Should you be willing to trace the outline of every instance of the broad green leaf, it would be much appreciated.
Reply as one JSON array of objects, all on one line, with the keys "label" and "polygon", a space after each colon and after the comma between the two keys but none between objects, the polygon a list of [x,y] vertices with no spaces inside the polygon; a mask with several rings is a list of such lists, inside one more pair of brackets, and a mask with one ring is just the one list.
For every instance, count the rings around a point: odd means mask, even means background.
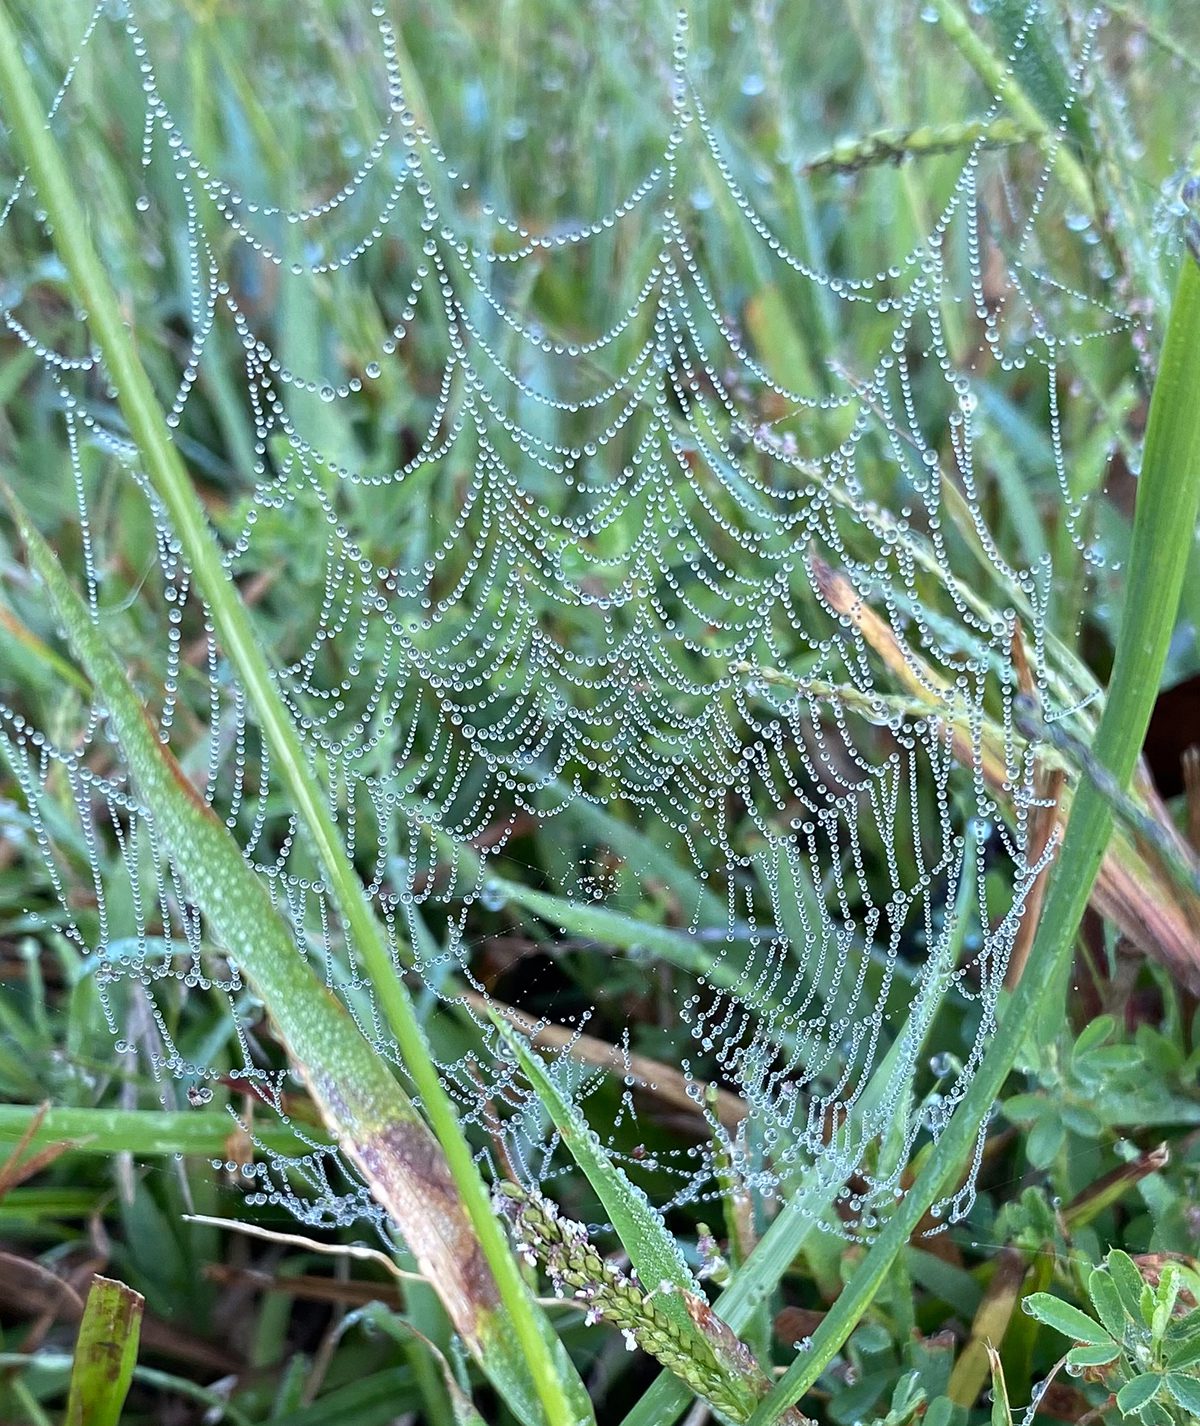
[{"label": "broad green leaf", "polygon": [[1104,1345],[1088,1346],[1076,1346],[1069,1351],[1066,1358],[1068,1365],[1082,1367],[1093,1367],[1106,1365],[1116,1360],[1120,1354],[1120,1347],[1115,1342]]},{"label": "broad green leaf", "polygon": [[1063,1104],[1060,1111],[1063,1125],[1067,1130],[1083,1137],[1089,1138],[1098,1137],[1104,1127],[1101,1119],[1089,1106],[1077,1104]]},{"label": "broad green leaf", "polygon": [[1200,1363],[1200,1332],[1196,1332],[1168,1346],[1167,1355],[1168,1366],[1173,1369],[1195,1366]]},{"label": "broad green leaf", "polygon": [[1046,1096],[1036,1093],[1023,1093],[1010,1096],[1004,1100],[1002,1105],[1004,1116],[1016,1124],[1027,1124],[1036,1122],[1046,1115],[1054,1112],[1054,1107]]},{"label": "broad green leaf", "polygon": [[1142,1301],[1146,1286],[1143,1277],[1129,1255],[1118,1249],[1112,1249],[1107,1256],[1108,1268],[1125,1310],[1135,1323],[1142,1325],[1145,1321],[1142,1310]]},{"label": "broad green leaf", "polygon": [[1076,1039],[1072,1052],[1072,1058],[1076,1059],[1099,1047],[1115,1029],[1115,1019],[1110,1015],[1100,1015],[1090,1022]]},{"label": "broad green leaf", "polygon": [[1129,1045],[1114,1045],[1095,1049],[1084,1055],[1076,1055],[1075,1069],[1092,1078],[1101,1078],[1120,1073],[1138,1070],[1144,1063],[1144,1056],[1137,1047]]},{"label": "broad green leaf", "polygon": [[1159,1373],[1149,1372],[1138,1375],[1121,1387],[1116,1398],[1117,1409],[1126,1416],[1136,1414],[1155,1397],[1163,1384],[1164,1379]]},{"label": "broad green leaf", "polygon": [[118,1426],[136,1363],[144,1303],[143,1297],[121,1282],[98,1276],[92,1281],[79,1331],[71,1375],[65,1426]]},{"label": "broad green leaf", "polygon": [[[936,1398],[931,1402],[924,1419],[925,1426],[961,1426],[967,1419],[967,1411],[945,1396]],[[1003,1426],[1010,1426],[1007,1421]]]},{"label": "broad green leaf", "polygon": [[1030,1315],[1075,1341],[1094,1345],[1111,1344],[1111,1337],[1101,1326],[1079,1309],[1048,1293],[1033,1293],[1024,1300],[1023,1309]]},{"label": "broad green leaf", "polygon": [[1029,1134],[1026,1143],[1026,1151],[1029,1162],[1034,1168],[1046,1168],[1050,1166],[1063,1147],[1066,1137],[1066,1127],[1057,1115],[1046,1114],[1038,1120]]},{"label": "broad green leaf", "polygon": [[1152,1335],[1157,1341],[1163,1337],[1171,1320],[1172,1313],[1180,1288],[1178,1269],[1175,1264],[1169,1263],[1164,1266],[1154,1296],[1151,1324]]}]

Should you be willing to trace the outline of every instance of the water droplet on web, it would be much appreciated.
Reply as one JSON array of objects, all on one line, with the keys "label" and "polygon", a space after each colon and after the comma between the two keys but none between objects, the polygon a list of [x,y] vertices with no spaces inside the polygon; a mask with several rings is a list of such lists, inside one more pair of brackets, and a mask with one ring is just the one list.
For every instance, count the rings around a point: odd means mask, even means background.
[{"label": "water droplet on web", "polygon": [[506,888],[496,880],[486,880],[479,893],[479,900],[482,907],[486,910],[492,912],[498,912],[506,906],[508,901],[508,894]]}]

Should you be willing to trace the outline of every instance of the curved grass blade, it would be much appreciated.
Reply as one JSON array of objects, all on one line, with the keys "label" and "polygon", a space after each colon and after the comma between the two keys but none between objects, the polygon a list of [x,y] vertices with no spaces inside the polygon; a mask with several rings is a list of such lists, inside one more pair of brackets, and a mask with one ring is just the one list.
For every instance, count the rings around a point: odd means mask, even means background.
[{"label": "curved grass blade", "polygon": [[1003,63],[974,31],[956,0],[933,0],[934,8],[943,30],[992,93],[1003,100],[1017,121],[1031,130],[1042,143],[1048,159],[1054,163],[1064,184],[1085,213],[1094,214],[1096,205],[1091,183],[1084,168],[1021,85],[1011,68]]},{"label": "curved grass blade", "polygon": [[349,1314],[340,1325],[339,1336],[351,1326],[361,1322],[367,1325],[373,1330],[389,1336],[406,1347],[413,1346],[419,1352],[425,1353],[435,1366],[447,1401],[453,1414],[454,1426],[488,1426],[457,1381],[449,1364],[441,1350],[412,1324],[380,1303],[372,1303]]},{"label": "curved grass blade", "polygon": [[[646,1199],[604,1151],[576,1106],[562,1094],[539,1056],[523,1041],[500,1015],[493,1011],[490,1019],[537,1094],[564,1143],[597,1194],[643,1283],[649,1287],[668,1282],[674,1288],[695,1293],[700,1288],[687,1266],[677,1243]],[[671,1314],[681,1320],[687,1317],[683,1310]]]},{"label": "curved grass blade", "polygon": [[[1178,607],[1200,501],[1200,264],[1185,256],[1152,399],[1132,537],[1127,598],[1107,700],[1093,747],[1094,758],[1123,791],[1129,786],[1155,700]],[[975,1078],[912,1187],[814,1335],[810,1350],[796,1359],[754,1417],[752,1426],[770,1426],[816,1382],[864,1313],[928,1208],[969,1156],[980,1126],[1009,1074],[1024,1041],[1058,992],[1072,955],[1076,934],[1115,823],[1111,802],[1090,779],[1077,792],[1058,863],[1025,973],[1009,1000]]]},{"label": "curved grass blade", "polygon": [[[120,664],[48,546],[12,495],[8,497],[33,570],[42,580],[75,653],[104,704],[137,789],[152,814],[155,830],[192,898],[206,916],[215,939],[227,949],[256,990],[335,1140],[363,1175],[376,1199],[393,1218],[473,1355],[525,1421],[541,1419],[528,1364],[443,1152],[413,1103],[348,1012],[298,952],[290,928],[261,879],[250,869],[230,832],[192,786],[164,745]],[[555,1371],[573,1371],[560,1344],[548,1336],[545,1350],[558,1356]],[[562,1420],[579,1421],[578,1411]]]},{"label": "curved grass blade", "polygon": [[7,3],[0,3],[0,97],[15,146],[28,164],[27,176],[52,227],[53,239],[100,351],[147,477],[158,496],[209,609],[217,633],[259,719],[277,767],[325,869],[331,893],[345,921],[348,940],[364,964],[448,1166],[449,1177],[463,1205],[522,1350],[525,1379],[531,1379],[546,1420],[554,1426],[572,1426],[591,1415],[585,1390],[524,1284],[454,1108],[429,1051],[413,1002],[395,967],[389,945],[351,861],[237,590],[227,576],[221,553],[126,325],[115,292],[90,239],[88,223],[37,98]]},{"label": "curved grass blade", "polygon": [[[743,1331],[768,1297],[833,1204],[844,1181],[835,1172],[809,1176],[800,1189],[785,1204],[713,1307],[734,1332]],[[858,1139],[862,1124],[896,1096],[896,1087],[911,1083],[913,1069],[950,984],[949,973],[962,945],[957,941],[944,948],[947,973],[940,978],[939,993],[914,1010],[850,1109],[846,1131],[851,1139]],[[679,1383],[663,1373],[622,1421],[622,1426],[670,1426],[688,1405],[687,1395]],[[969,872],[959,879],[964,893],[973,880]],[[952,918],[960,928],[966,927],[962,916]]]},{"label": "curved grass blade", "polygon": [[758,1399],[750,1372],[734,1370],[724,1359],[719,1345],[699,1326],[687,1304],[688,1299],[701,1307],[701,1316],[711,1316],[698,1284],[690,1271],[674,1237],[646,1198],[605,1151],[576,1106],[561,1093],[539,1056],[518,1036],[504,1019],[494,1012],[490,1018],[536,1092],[566,1146],[601,1201],[643,1287],[654,1292],[658,1310],[669,1319],[687,1355],[724,1378],[723,1384],[730,1398],[742,1407],[736,1419],[748,1418]]}]

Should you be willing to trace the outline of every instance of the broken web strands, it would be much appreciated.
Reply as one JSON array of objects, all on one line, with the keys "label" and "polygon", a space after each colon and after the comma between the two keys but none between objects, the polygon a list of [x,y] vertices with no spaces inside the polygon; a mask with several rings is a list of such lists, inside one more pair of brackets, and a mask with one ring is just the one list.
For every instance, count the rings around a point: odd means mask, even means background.
[{"label": "broken web strands", "polygon": [[[1029,791],[1032,763],[1011,729],[1010,599],[1039,635],[1047,622],[1047,569],[995,539],[984,496],[993,475],[976,435],[1004,436],[943,334],[942,307],[967,293],[981,313],[980,350],[1009,374],[1039,363],[1052,389],[1082,341],[1112,340],[1124,317],[1078,279],[1041,217],[1049,189],[1003,157],[970,150],[938,193],[932,230],[884,260],[830,273],[784,241],[786,210],[723,114],[721,93],[679,18],[665,84],[648,87],[639,151],[602,195],[560,154],[572,220],[532,223],[493,192],[491,158],[455,153],[472,129],[434,123],[417,90],[438,80],[405,57],[384,16],[354,12],[380,63],[350,151],[316,163],[314,203],[285,200],[266,162],[234,179],[218,133],[196,128],[159,14],[149,5],[97,36],[133,64],[146,98],[139,233],[179,242],[190,332],[168,402],[182,449],[196,451],[206,379],[227,392],[212,408],[249,466],[213,471],[232,485],[226,568],[281,621],[278,680],[356,863],[393,928],[431,949],[423,964],[470,970],[492,917],[517,906],[580,975],[585,957],[674,959],[673,1011],[689,1040],[685,1069],[698,1080],[724,1074],[763,1128],[737,1164],[765,1187],[823,1156],[850,1169],[869,1137],[838,1145],[829,1130],[887,1047],[897,1013],[933,1000],[931,965],[952,945],[966,962],[952,988],[982,1039],[1015,927],[1003,887],[1028,875],[1023,826],[999,833],[990,771]],[[329,978],[385,1053],[389,1048],[247,712],[245,692],[225,665],[162,511],[158,509],[149,608],[162,618],[146,688],[176,742],[181,712],[207,726],[208,796],[318,947]],[[75,492],[101,580],[110,579],[98,449],[123,451],[107,403],[15,303],[9,310],[57,387],[87,453]],[[897,672],[814,579],[810,546],[872,606],[935,701],[951,686],[954,719],[896,707]],[[657,843],[670,836],[695,882],[664,937],[623,911],[646,863],[619,850],[623,824]],[[551,787],[567,788],[557,825],[581,796],[614,812],[614,826],[537,853],[544,892],[510,862],[519,827],[541,824]],[[337,50],[317,50],[273,76],[279,95],[298,76],[310,135],[337,134],[328,90]],[[783,313],[817,292],[833,313],[841,350],[813,352]],[[268,101],[242,87],[260,153],[302,167]],[[835,704],[731,671],[742,663],[857,692]],[[105,865],[99,879],[128,879],[147,907],[162,898],[143,857]],[[1049,704],[1083,697],[1076,668],[1039,666]],[[710,1191],[706,1151],[676,1153],[682,1195]],[[584,979],[606,1033],[623,1034],[618,1002],[598,978]],[[394,412],[403,447],[361,434],[376,402]],[[480,1103],[472,1062],[444,1068],[464,1107]],[[856,1207],[862,1224],[895,1187],[889,1167]],[[1064,438],[1056,415],[1043,468],[1061,479]],[[932,1111],[905,1132],[937,1134],[942,1114]],[[566,312],[544,296],[557,286],[574,294]],[[104,924],[81,933],[90,946],[116,934]],[[124,934],[153,934],[148,910]],[[460,846],[484,838],[481,864]]]}]

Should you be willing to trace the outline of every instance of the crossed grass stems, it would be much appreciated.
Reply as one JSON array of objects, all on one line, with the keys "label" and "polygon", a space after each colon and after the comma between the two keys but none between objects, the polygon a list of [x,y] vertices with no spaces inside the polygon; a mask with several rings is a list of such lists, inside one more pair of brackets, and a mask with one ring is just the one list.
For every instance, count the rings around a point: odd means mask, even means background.
[{"label": "crossed grass stems", "polygon": [[[78,661],[107,710],[136,786],[191,895],[254,985],[332,1134],[395,1222],[469,1350],[520,1420],[559,1426],[595,1419],[582,1383],[520,1271],[379,925],[321,798],[238,593],[225,577],[218,547],[124,323],[28,75],[8,11],[0,5],[0,89],[10,127],[111,377],[147,477],[165,509],[318,855],[348,934],[369,975],[424,1110],[423,1118],[343,1009],[294,955],[291,931],[224,828],[189,786],[147,722],[137,695],[45,542],[13,501],[31,564],[46,585]],[[633,1266],[634,1275],[617,1274],[546,1202],[505,1194],[520,1240],[565,1285],[670,1367],[629,1417],[630,1426],[663,1426],[697,1393],[732,1419],[759,1425],[797,1419],[792,1408],[832,1361],[930,1206],[959,1173],[1028,1032],[1061,984],[1078,925],[1114,830],[1114,803],[1130,786],[1173,627],[1200,489],[1200,267],[1185,259],[1167,330],[1151,407],[1135,515],[1126,606],[1114,667],[1085,774],[1072,795],[1057,862],[1023,966],[975,1079],[902,1200],[806,1348],[776,1383],[736,1338],[792,1259],[838,1185],[813,1181],[787,1204],[711,1310],[660,1220],[591,1136],[574,1106],[561,1099],[534,1051],[500,1027],[567,1145],[604,1204]],[[1001,87],[1023,128],[990,136],[997,143],[1047,138],[1035,109],[1020,105],[1006,79]],[[829,167],[893,157],[906,137],[873,135],[869,153],[830,155]],[[864,603],[824,577],[842,616],[862,625]],[[912,1058],[920,1051],[920,1026],[892,1048]],[[1064,177],[1074,189],[1088,182],[1075,164]],[[940,0],[943,23],[954,24],[954,6]],[[849,698],[847,690],[816,690],[818,696]],[[867,639],[888,664],[884,641]],[[987,56],[968,56],[985,73]],[[1171,875],[1155,864],[1150,878]]]}]

